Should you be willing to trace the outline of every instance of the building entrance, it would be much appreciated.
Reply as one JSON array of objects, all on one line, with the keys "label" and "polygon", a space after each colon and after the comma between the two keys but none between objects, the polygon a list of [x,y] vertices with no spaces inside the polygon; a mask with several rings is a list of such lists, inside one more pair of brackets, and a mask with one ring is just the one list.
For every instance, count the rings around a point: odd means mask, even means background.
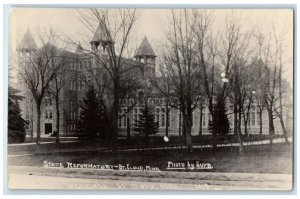
[{"label": "building entrance", "polygon": [[51,134],[52,132],[52,123],[45,123],[45,134]]}]

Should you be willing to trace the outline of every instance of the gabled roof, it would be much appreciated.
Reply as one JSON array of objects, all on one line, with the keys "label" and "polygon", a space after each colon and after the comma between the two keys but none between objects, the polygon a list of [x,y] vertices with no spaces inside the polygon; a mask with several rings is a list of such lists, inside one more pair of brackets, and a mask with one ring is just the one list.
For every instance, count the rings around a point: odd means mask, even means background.
[{"label": "gabled roof", "polygon": [[142,41],[142,42],[135,55],[135,57],[138,56],[156,56],[146,36],[145,36],[143,40]]},{"label": "gabled roof", "polygon": [[28,28],[22,40],[17,49],[17,50],[21,50],[23,49],[28,50],[32,50],[37,49],[37,46],[30,31],[29,30]]}]

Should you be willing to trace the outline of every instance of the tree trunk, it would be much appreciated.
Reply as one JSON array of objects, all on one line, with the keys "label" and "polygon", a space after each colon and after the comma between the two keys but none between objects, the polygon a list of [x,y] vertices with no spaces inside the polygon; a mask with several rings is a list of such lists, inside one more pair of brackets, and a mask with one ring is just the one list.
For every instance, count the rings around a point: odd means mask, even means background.
[{"label": "tree trunk", "polygon": [[247,119],[248,120],[245,116],[244,118],[244,133],[247,137],[248,133],[248,128],[247,127],[248,123]]},{"label": "tree trunk", "polygon": [[37,103],[37,129],[36,144],[39,145],[40,143],[41,129],[40,125],[41,121],[41,107],[40,103]]},{"label": "tree trunk", "polygon": [[202,136],[202,129],[203,115],[203,110],[202,101],[200,104],[200,109],[199,118],[200,116],[199,121],[199,136]]},{"label": "tree trunk", "polygon": [[112,142],[113,152],[117,152],[117,143],[118,125],[118,121],[119,103],[119,78],[115,77],[117,78],[114,80],[114,84],[113,101],[114,99],[113,103],[111,119],[111,123],[112,127],[111,126],[112,134]]},{"label": "tree trunk", "polygon": [[111,139],[112,144],[112,148],[113,152],[117,152],[117,134],[118,128],[117,130],[118,126],[117,128],[118,122],[118,113],[115,109],[114,111],[115,108],[113,108],[112,119],[111,126],[112,124],[111,128],[112,134],[112,141]]},{"label": "tree trunk", "polygon": [[262,110],[260,110],[259,113],[260,127],[260,131],[259,132],[261,136],[262,134]]},{"label": "tree trunk", "polygon": [[131,139],[130,138],[130,121],[128,117],[127,118],[127,140]]},{"label": "tree trunk", "polygon": [[237,135],[238,133],[238,111],[236,103],[234,106],[234,135]]},{"label": "tree trunk", "polygon": [[193,151],[192,140],[191,133],[191,129],[192,123],[191,125],[191,120],[190,116],[185,115],[189,118],[185,118],[187,119],[185,121],[187,122],[185,126],[186,126],[185,129],[185,135],[187,147],[187,151],[188,153],[192,153]]},{"label": "tree trunk", "polygon": [[57,93],[56,98],[56,143],[57,143],[61,142],[59,140],[59,132],[60,134],[59,126],[60,118],[59,103],[59,97]]},{"label": "tree trunk", "polygon": [[180,138],[182,134],[181,131],[181,125],[182,121],[181,123],[182,117],[182,113],[180,109],[179,113],[180,111],[179,116],[179,128],[178,126],[179,130],[179,136]]},{"label": "tree trunk", "polygon": [[239,108],[238,113],[239,120],[238,123],[238,131],[237,135],[239,144],[239,154],[242,155],[244,154],[243,140],[242,138],[241,123],[242,115],[241,108]]},{"label": "tree trunk", "polygon": [[269,128],[270,144],[271,149],[272,151],[273,140],[273,136],[275,133],[274,122],[273,118],[273,114],[272,105],[271,108],[268,108],[268,114],[269,124]]},{"label": "tree trunk", "polygon": [[31,138],[33,138],[33,104],[31,101]]},{"label": "tree trunk", "polygon": [[187,150],[188,153],[192,153],[193,151],[192,140],[191,133],[191,129],[189,128],[187,128],[186,136]]},{"label": "tree trunk", "polygon": [[169,107],[168,101],[167,99],[166,106],[166,127],[165,132],[166,130],[165,134],[167,138],[168,137],[169,125],[168,126],[169,122],[169,110],[170,112],[168,105]]},{"label": "tree trunk", "polygon": [[[213,152],[215,153],[217,148],[216,137],[216,133],[213,129],[212,134],[212,142]],[[213,116],[212,123],[214,126],[214,120],[213,122],[214,118]]]},{"label": "tree trunk", "polygon": [[289,142],[288,143],[288,138],[287,131],[285,126],[284,121],[282,116],[279,117],[280,121],[284,136],[285,140],[285,143],[288,144]]}]

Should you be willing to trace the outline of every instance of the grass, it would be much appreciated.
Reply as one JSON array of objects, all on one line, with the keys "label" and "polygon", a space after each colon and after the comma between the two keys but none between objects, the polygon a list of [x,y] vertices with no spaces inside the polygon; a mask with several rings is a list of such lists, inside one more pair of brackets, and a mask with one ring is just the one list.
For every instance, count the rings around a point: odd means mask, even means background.
[{"label": "grass", "polygon": [[166,170],[167,165],[167,161],[179,162],[189,160],[189,161],[196,160],[211,164],[214,168],[214,172],[230,172],[253,173],[283,173],[287,174],[292,173],[292,145],[278,144],[274,144],[271,152],[269,146],[270,145],[252,146],[245,147],[245,155],[239,155],[237,148],[233,147],[220,148],[213,156],[211,149],[195,149],[192,154],[187,154],[185,150],[175,149],[155,150],[141,151],[113,153],[92,151],[93,152],[77,152],[53,154],[28,156],[10,157],[8,161],[9,165],[24,166],[43,166],[43,161],[58,162],[66,163],[66,161],[74,163],[111,164],[129,164],[138,166],[141,165],[148,165],[159,168],[161,170]]}]

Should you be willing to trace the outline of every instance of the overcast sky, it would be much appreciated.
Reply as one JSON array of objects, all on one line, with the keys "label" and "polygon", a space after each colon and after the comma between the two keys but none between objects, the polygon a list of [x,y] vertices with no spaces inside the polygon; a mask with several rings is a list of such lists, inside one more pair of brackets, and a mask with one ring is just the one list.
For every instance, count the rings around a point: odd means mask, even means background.
[{"label": "overcast sky", "polygon": [[[30,29],[34,37],[37,37],[37,32],[41,32],[48,29],[50,26],[57,32],[68,37],[72,37],[74,41],[80,41],[86,48],[89,41],[92,37],[91,33],[87,31],[80,21],[76,9],[43,8],[12,8],[10,11],[9,21],[10,53],[12,55],[27,29],[28,27]],[[239,9],[235,11],[240,18],[244,29],[250,28],[254,25],[258,26],[261,25],[267,30],[271,28],[274,23],[279,30],[284,29],[286,33],[285,42],[287,46],[284,53],[284,63],[286,64],[287,72],[283,75],[287,78],[291,78],[290,83],[292,83],[293,42],[293,14],[292,10],[284,9],[285,10],[273,9]],[[159,53],[159,45],[165,41],[165,32],[168,22],[168,18],[170,14],[170,10],[162,9],[140,9],[140,15],[135,33],[134,41],[139,45],[145,35],[147,36],[155,51]],[[231,11],[222,9],[216,9],[214,12],[214,28],[216,29],[224,27],[225,14]]]}]

